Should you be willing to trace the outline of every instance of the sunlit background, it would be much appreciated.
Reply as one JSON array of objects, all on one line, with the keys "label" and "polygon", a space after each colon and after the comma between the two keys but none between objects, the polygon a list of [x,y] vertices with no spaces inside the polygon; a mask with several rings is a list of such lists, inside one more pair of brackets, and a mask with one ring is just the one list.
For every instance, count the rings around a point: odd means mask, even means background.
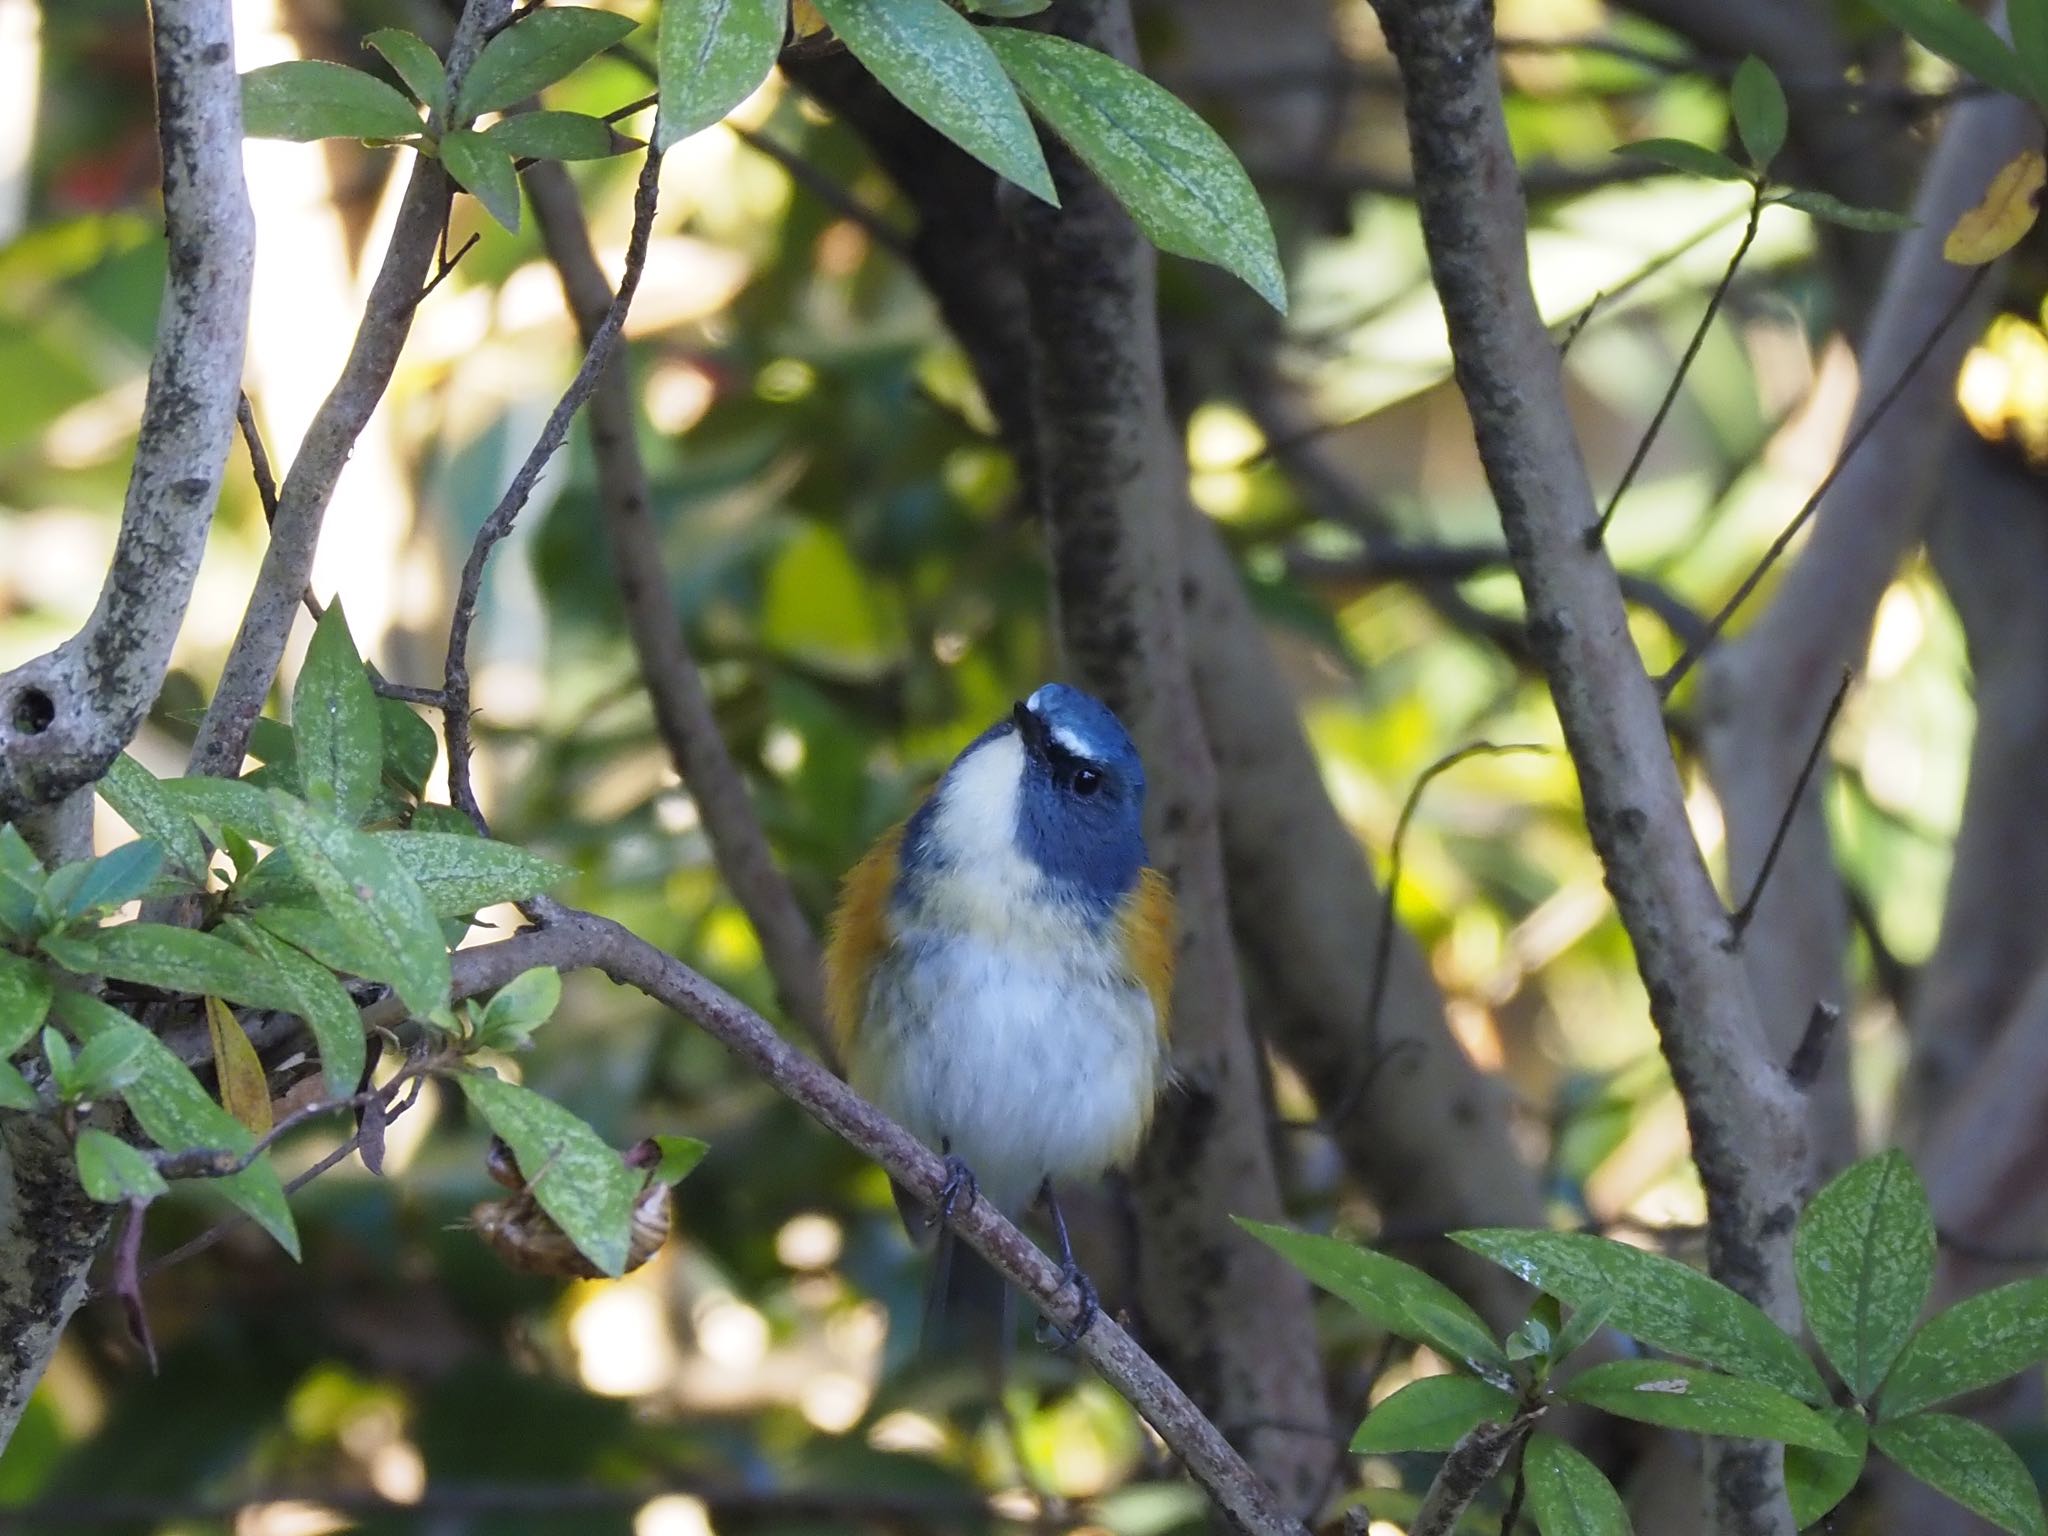
[{"label": "sunlit background", "polygon": [[[706,1137],[714,1151],[679,1192],[675,1238],[628,1279],[563,1287],[507,1272],[462,1223],[487,1186],[477,1126],[437,1092],[394,1125],[382,1181],[351,1160],[298,1196],[308,1261],[297,1269],[246,1235],[148,1283],[164,1366],[152,1380],[108,1302],[86,1309],[0,1467],[0,1501],[130,1498],[121,1530],[299,1536],[349,1528],[699,1536],[714,1529],[839,1530],[789,1490],[853,1487],[907,1529],[980,1529],[993,1514],[1145,1536],[1192,1526],[1200,1504],[1116,1397],[1063,1359],[1026,1356],[999,1413],[905,1365],[921,1279],[881,1177],[682,1023],[627,992],[582,976],[520,1067],[621,1144],[658,1129]],[[775,843],[813,915],[826,911],[836,878],[962,744],[1051,667],[1041,546],[967,369],[908,270],[859,222],[722,126],[669,154],[653,253],[628,332],[672,591]],[[1544,692],[1492,622],[1519,608],[1504,570],[1462,579],[1446,604],[1368,570],[1361,532],[1302,489],[1294,433],[1370,492],[1372,517],[1416,544],[1497,540],[1407,200],[1397,104],[1367,6],[1339,0],[1333,29],[1344,50],[1320,161],[1277,163],[1244,99],[1261,88],[1147,11],[1154,65],[1234,137],[1271,198],[1292,253],[1293,314],[1266,358],[1276,391],[1239,393],[1215,316],[1245,313],[1212,275],[1169,260],[1163,290],[1196,499],[1239,553],[1343,817],[1380,867],[1407,789],[1436,757],[1473,739],[1557,743]],[[47,649],[88,614],[115,535],[162,272],[143,7],[128,0],[0,1],[0,668]],[[1408,848],[1399,911],[1425,944],[1463,1049],[1513,1083],[1524,1143],[1566,1219],[1667,1225],[1701,1218],[1682,1121],[1560,754],[1468,761],[1430,789]],[[712,870],[695,811],[655,734],[604,562],[586,448],[562,454],[492,567],[475,647],[481,793],[497,830],[578,870],[567,898],[622,919],[764,1009],[773,1005],[753,933]],[[580,356],[555,278],[531,231],[509,236],[458,198],[451,242],[482,241],[420,310],[396,380],[339,483],[314,577],[388,677],[437,683],[454,567]],[[1529,163],[1587,174],[1535,207],[1534,273],[1544,311],[1562,327],[1605,294],[1568,355],[1569,385],[1597,485],[1614,483],[1740,231],[1744,188],[1610,174],[1616,141],[1658,133],[1719,143],[1726,105],[1714,80],[1573,47],[1511,51],[1511,126]],[[1774,209],[1613,536],[1616,558],[1692,608],[1710,613],[1832,462],[1857,385],[1802,216]],[[1933,947],[1973,714],[1960,628],[1935,582],[1915,568],[1889,591],[1834,749],[1827,803],[1858,916],[1853,1057],[1861,1111],[1881,1131],[1903,1048],[1886,978]],[[345,356],[398,199],[399,151],[251,142],[245,163],[260,230],[246,386],[281,470]],[[162,702],[134,750],[173,774],[239,620],[265,539],[247,460],[239,447]],[[376,68],[359,37],[392,23],[444,40],[447,18],[428,0],[235,0],[241,65],[312,54]],[[2036,464],[2048,459],[2048,335],[2035,313],[2002,315],[1957,381],[1970,423]],[[734,118],[889,224],[902,213],[855,139],[773,77]],[[1596,38],[1678,56],[1677,43],[1590,0],[1501,0],[1502,34],[1531,42]],[[618,271],[635,161],[575,167],[601,259]],[[1374,1213],[1305,1145],[1291,1198],[1308,1219],[1370,1234]],[[550,104],[603,114],[647,91],[631,64],[605,58],[550,92]],[[213,1208],[187,1199],[159,1211],[151,1249],[199,1229]],[[1696,771],[1689,806],[1709,856],[1719,854],[1719,811]],[[1636,634],[1653,669],[1678,649],[1663,622],[1638,608]],[[287,1176],[335,1145],[317,1129],[286,1144]],[[426,1501],[434,1522],[399,1526],[376,1504]],[[1395,1359],[1372,1396],[1440,1365]],[[1311,1112],[1299,1083],[1277,1071],[1280,1112]],[[1369,1462],[1363,1482],[1394,1487],[1413,1468]]]}]

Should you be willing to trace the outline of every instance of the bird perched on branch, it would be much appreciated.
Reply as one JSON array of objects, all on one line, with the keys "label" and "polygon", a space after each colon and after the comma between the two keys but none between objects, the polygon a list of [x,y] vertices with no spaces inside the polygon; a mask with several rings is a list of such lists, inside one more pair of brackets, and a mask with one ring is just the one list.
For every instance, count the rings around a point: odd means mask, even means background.
[{"label": "bird perched on branch", "polygon": [[[943,1225],[960,1199],[986,1198],[1008,1215],[1020,1215],[1035,1196],[1047,1205],[1065,1274],[1080,1294],[1080,1314],[1067,1340],[1078,1338],[1096,1313],[1095,1290],[1076,1266],[1052,1182],[1093,1177],[1130,1161],[1143,1141],[1167,1068],[1166,1032],[1175,948],[1175,905],[1166,879],[1148,865],[1141,824],[1146,779],[1136,747],[1114,713],[1090,695],[1060,684],[1046,684],[968,746],[913,815],[884,836],[847,878],[826,955],[830,1007],[855,1087],[946,1159],[947,1173],[923,1339],[927,1349],[1007,1342],[1008,1296],[1000,1276]],[[935,1217],[898,1191],[913,1236]]]}]

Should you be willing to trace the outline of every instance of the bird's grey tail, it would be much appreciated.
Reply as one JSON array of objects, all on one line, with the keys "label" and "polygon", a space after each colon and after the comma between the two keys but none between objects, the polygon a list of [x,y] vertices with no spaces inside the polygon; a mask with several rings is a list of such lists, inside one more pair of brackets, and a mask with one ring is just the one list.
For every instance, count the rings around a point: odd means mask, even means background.
[{"label": "bird's grey tail", "polygon": [[945,1365],[972,1363],[983,1366],[999,1384],[1010,1349],[1014,1317],[1014,1293],[999,1272],[948,1228],[939,1232],[932,1263],[920,1340],[920,1353]]}]

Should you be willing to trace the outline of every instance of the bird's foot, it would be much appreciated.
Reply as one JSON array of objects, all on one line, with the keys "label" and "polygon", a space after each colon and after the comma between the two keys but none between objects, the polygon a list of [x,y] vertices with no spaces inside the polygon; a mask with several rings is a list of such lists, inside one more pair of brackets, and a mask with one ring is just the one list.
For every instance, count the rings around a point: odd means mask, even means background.
[{"label": "bird's foot", "polygon": [[1093,1283],[1069,1257],[1061,1266],[1061,1285],[1073,1285],[1077,1298],[1077,1310],[1071,1326],[1063,1327],[1046,1319],[1041,1319],[1050,1337],[1041,1332],[1041,1342],[1051,1344],[1056,1340],[1059,1349],[1074,1349],[1100,1313],[1099,1296]]},{"label": "bird's foot", "polygon": [[947,1176],[939,1191],[938,1215],[941,1221],[950,1224],[954,1217],[956,1208],[963,1199],[970,1207],[978,1196],[978,1186],[974,1174],[965,1161],[956,1155],[949,1153],[944,1156],[943,1164]]}]

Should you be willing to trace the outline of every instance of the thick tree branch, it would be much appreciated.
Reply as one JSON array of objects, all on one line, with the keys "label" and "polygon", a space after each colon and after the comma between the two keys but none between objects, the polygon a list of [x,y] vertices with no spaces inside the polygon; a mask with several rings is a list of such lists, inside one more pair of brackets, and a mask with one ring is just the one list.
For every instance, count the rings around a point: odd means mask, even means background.
[{"label": "thick tree branch", "polygon": [[[782,1005],[829,1061],[831,1052],[817,939],[771,847],[750,798],[743,773],[726,745],[668,586],[666,565],[645,466],[636,440],[634,401],[624,355],[615,355],[605,368],[589,401],[587,417],[599,489],[600,511],[625,618],[664,743],[700,814],[718,868],[755,929]],[[525,179],[539,229],[587,346],[592,342],[614,300],[611,286],[596,258],[573,185],[559,163],[532,167]]]},{"label": "thick tree branch", "polygon": [[[1595,503],[1565,404],[1556,349],[1537,311],[1529,283],[1523,209],[1504,123],[1486,0],[1380,0],[1377,9],[1403,77],[1424,236],[1450,332],[1457,372],[1527,604],[1530,628],[1579,776],[1588,825],[1637,960],[1667,1059],[1686,1106],[1694,1153],[1709,1200],[1709,1260],[1716,1275],[1788,1326],[1798,1322],[1789,1239],[1807,1180],[1803,1106],[1768,1048],[1741,961],[1722,946],[1726,916],[1692,837],[1657,695],[1630,640],[1619,584],[1606,558],[1584,546]],[[1713,1442],[1708,1451],[1713,1516],[1726,1536],[1791,1536],[1778,1450]]]},{"label": "thick tree branch", "polygon": [[[192,588],[229,450],[246,332],[254,226],[242,173],[240,105],[229,0],[156,0],[151,17],[169,264],[140,431],[113,562],[93,615],[77,637],[0,679],[0,817],[20,820],[53,860],[91,853],[89,786],[131,739],[157,694]],[[84,1289],[87,1267],[109,1230],[111,1209],[88,1200],[79,1186],[67,1140],[38,1116],[0,1115],[0,1446],[8,1440]]]},{"label": "thick tree branch", "polygon": [[0,818],[12,819],[93,782],[132,738],[157,695],[194,583],[229,452],[246,335],[255,227],[241,166],[241,119],[228,0],[170,0],[152,9],[152,25],[168,268],[139,434],[113,560],[93,612],[80,632],[54,650],[0,677]]},{"label": "thick tree branch", "polygon": [[[600,970],[619,983],[639,990],[704,1028],[774,1087],[883,1168],[927,1207],[936,1207],[947,1172],[937,1156],[781,1037],[772,1025],[688,967],[605,918],[558,907],[545,928],[523,930],[507,940],[459,952],[452,958],[457,996],[488,991],[534,965]],[[1273,1493],[1167,1373],[1107,1316],[1098,1314],[1077,1345],[1110,1385],[1149,1422],[1237,1529],[1265,1536],[1303,1536],[1302,1527],[1284,1511]],[[1079,1320],[1077,1298],[1055,1262],[984,1201],[959,1207],[953,1222],[962,1237],[1025,1293],[1053,1326],[1069,1327]],[[1246,1315],[1265,1322],[1270,1303],[1262,1303]]]},{"label": "thick tree branch", "polygon": [[[414,154],[409,181],[357,335],[338,380],[314,416],[280,489],[271,536],[246,612],[191,752],[189,773],[228,777],[239,771],[251,729],[278,670],[298,607],[306,590],[325,512],[353,447],[389,385],[424,288],[430,279],[448,212],[451,185],[437,160]],[[492,29],[510,13],[511,0],[466,0],[445,62],[452,90]]]},{"label": "thick tree branch", "polygon": [[[1173,1007],[1174,1065],[1183,1087],[1164,1098],[1133,1183],[1139,1223],[1139,1267],[1147,1320],[1180,1378],[1222,1423],[1322,1423],[1327,1415],[1306,1285],[1234,1226],[1229,1218],[1280,1211],[1260,1073],[1233,946],[1221,853],[1217,777],[1191,674],[1183,611],[1173,584],[1188,520],[1187,465],[1167,408],[1156,308],[1156,254],[1112,196],[1066,152],[1049,147],[1061,208],[1019,200],[1012,211],[1030,320],[1032,417],[1038,437],[1036,496],[1047,526],[1061,639],[1072,671],[1123,715],[1151,766],[1146,828],[1155,859],[1176,884],[1182,923]],[[1264,1435],[1251,1460],[1297,1509],[1312,1504],[1328,1473],[1331,1449],[1310,1435]],[[1125,0],[1070,0],[1052,14],[1056,32],[1135,63],[1132,21]]]}]

